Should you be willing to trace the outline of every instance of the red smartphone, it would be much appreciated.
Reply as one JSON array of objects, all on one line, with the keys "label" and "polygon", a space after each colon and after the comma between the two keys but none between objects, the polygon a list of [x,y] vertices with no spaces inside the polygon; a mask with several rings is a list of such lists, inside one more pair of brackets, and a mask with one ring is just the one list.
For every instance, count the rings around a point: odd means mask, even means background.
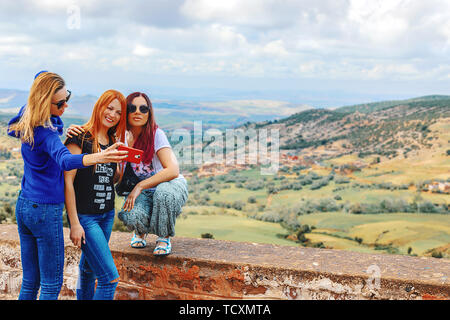
[{"label": "red smartphone", "polygon": [[137,164],[141,162],[142,160],[143,151],[141,150],[125,146],[119,146],[117,149],[117,150],[122,151],[128,151],[127,159],[126,157],[124,160],[125,161],[131,162]]}]

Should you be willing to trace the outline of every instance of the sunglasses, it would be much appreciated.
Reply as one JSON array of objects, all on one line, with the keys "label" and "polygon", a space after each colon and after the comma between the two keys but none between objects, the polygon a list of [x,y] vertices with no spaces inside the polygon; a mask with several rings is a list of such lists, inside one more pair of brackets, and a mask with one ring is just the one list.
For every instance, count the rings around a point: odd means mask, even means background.
[{"label": "sunglasses", "polygon": [[[137,110],[137,106],[133,104],[129,104],[127,107],[128,113],[135,113]],[[139,105],[139,111],[143,114],[144,114],[148,113],[150,108],[149,107],[145,105],[141,105],[140,107]]]},{"label": "sunglasses", "polygon": [[58,101],[57,103],[53,103],[52,101],[52,104],[56,105],[58,109],[61,109],[64,105],[64,104],[68,102],[71,96],[71,91],[69,90],[67,90],[68,94],[68,97],[67,95],[66,99]]}]

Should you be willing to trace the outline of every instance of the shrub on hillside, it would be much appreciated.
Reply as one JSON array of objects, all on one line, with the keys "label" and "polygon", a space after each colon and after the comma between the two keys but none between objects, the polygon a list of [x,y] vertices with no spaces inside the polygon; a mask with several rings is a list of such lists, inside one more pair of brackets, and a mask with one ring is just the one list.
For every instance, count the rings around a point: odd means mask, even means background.
[{"label": "shrub on hillside", "polygon": [[301,201],[292,206],[292,210],[296,215],[300,215],[309,214],[317,212],[333,212],[338,211],[342,209],[341,205],[338,204],[335,199],[331,198],[321,198],[323,199],[313,200],[309,199],[305,201]]},{"label": "shrub on hillside", "polygon": [[329,181],[330,180],[326,177],[323,178],[315,181],[311,184],[310,189],[312,190],[316,190],[328,185]]},{"label": "shrub on hillside", "polygon": [[331,198],[321,198],[316,205],[316,209],[319,211],[324,212],[330,212],[339,211],[341,208],[339,204],[337,203],[335,199]]},{"label": "shrub on hillside", "polygon": [[309,178],[305,176],[305,177],[299,180],[299,183],[304,186],[305,185],[311,185],[313,183],[312,179]]},{"label": "shrub on hillside", "polygon": [[268,185],[267,188],[267,194],[274,194],[278,192],[279,190],[276,186],[271,184],[272,185]]},{"label": "shrub on hillside", "polygon": [[344,211],[349,213],[360,214],[369,214],[392,213],[402,212],[407,213],[448,213],[448,207],[445,205],[439,206],[434,204],[429,201],[418,202],[414,202],[408,203],[405,199],[389,198],[385,198],[379,202],[371,203],[346,203],[343,207]]},{"label": "shrub on hillside", "polygon": [[336,176],[334,180],[335,183],[338,184],[343,184],[350,183],[350,179],[347,178],[342,176]]},{"label": "shrub on hillside", "polygon": [[321,178],[321,176],[316,173],[312,171],[310,172],[305,176],[308,178],[313,180],[317,180]]},{"label": "shrub on hillside", "polygon": [[244,202],[240,200],[237,200],[233,202],[232,207],[233,208],[237,210],[241,210],[245,207],[245,203]]},{"label": "shrub on hillside", "polygon": [[440,207],[434,205],[432,202],[428,201],[425,201],[419,204],[419,208],[420,212],[425,213],[440,213],[442,212]]},{"label": "shrub on hillside", "polygon": [[262,221],[269,222],[278,223],[282,221],[282,219],[278,212],[270,210],[271,211],[266,211],[259,215],[248,216],[251,218]]},{"label": "shrub on hillside", "polygon": [[301,183],[297,182],[294,183],[293,182],[291,186],[292,190],[296,190],[297,191],[302,189],[302,187]]},{"label": "shrub on hillside", "polygon": [[443,256],[442,252],[438,251],[433,251],[432,253],[432,257],[437,258],[443,258]]},{"label": "shrub on hillside", "polygon": [[214,238],[213,234],[209,233],[203,233],[202,235],[201,233],[201,238],[206,239],[214,239]]},{"label": "shrub on hillside", "polygon": [[289,233],[292,233],[299,229],[300,225],[301,226],[297,219],[297,216],[294,214],[290,213],[290,214],[283,215],[280,224],[283,228],[289,231]]},{"label": "shrub on hillside", "polygon": [[249,181],[248,181],[244,184],[244,188],[249,190],[256,191],[254,190],[259,190],[264,188],[265,184],[263,180],[251,180]]}]

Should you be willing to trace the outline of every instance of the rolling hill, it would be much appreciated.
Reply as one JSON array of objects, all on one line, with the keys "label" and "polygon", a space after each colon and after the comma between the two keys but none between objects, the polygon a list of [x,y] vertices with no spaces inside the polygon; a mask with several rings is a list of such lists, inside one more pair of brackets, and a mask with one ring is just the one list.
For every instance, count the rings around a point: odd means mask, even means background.
[{"label": "rolling hill", "polygon": [[400,156],[405,157],[419,150],[430,150],[434,147],[450,147],[448,141],[442,139],[440,130],[444,133],[450,120],[450,96],[431,96],[395,102],[386,102],[338,108],[334,110],[322,109],[313,109],[300,112],[279,120],[259,122],[245,125],[240,128],[269,129],[279,129],[280,143],[280,149],[293,154],[319,159],[325,159],[338,157],[348,154],[357,154],[361,156],[379,155],[389,158]]},{"label": "rolling hill", "polygon": [[[274,176],[262,176],[258,166],[224,172],[221,165],[216,166],[223,172],[210,174],[203,168],[181,168],[189,183],[190,196],[177,225],[177,235],[197,237],[204,233],[212,233],[216,239],[263,242],[297,246],[302,245],[378,253],[389,253],[449,257],[449,192],[433,192],[427,187],[435,180],[450,182],[450,96],[429,96],[401,101],[390,101],[331,109],[312,109],[297,111],[298,106],[272,101],[243,100],[230,103],[199,103],[159,101],[157,110],[158,119],[164,119],[162,110],[166,111],[167,127],[170,135],[170,125],[184,125],[202,119],[224,128],[278,129],[280,133],[280,169]],[[11,115],[0,113],[0,160],[0,188],[0,196],[4,209],[0,208],[0,223],[2,211],[7,222],[12,219],[6,209],[13,207],[20,185],[23,164],[17,151],[12,153],[13,158],[7,158],[8,152],[18,146],[17,140],[6,137],[6,122]],[[265,117],[278,108],[278,119],[267,118],[262,121],[249,121],[246,115],[251,114],[256,119],[258,109],[265,111],[259,116]],[[311,231],[305,234],[301,245],[297,226],[311,226]],[[85,118],[67,115],[63,119],[66,124],[83,122]],[[282,226],[287,221],[297,228],[293,233]],[[214,145],[216,141],[205,141],[204,145]],[[117,198],[116,207],[121,207],[121,199]],[[126,228],[116,221],[116,228]],[[287,159],[286,154],[298,156]]]}]

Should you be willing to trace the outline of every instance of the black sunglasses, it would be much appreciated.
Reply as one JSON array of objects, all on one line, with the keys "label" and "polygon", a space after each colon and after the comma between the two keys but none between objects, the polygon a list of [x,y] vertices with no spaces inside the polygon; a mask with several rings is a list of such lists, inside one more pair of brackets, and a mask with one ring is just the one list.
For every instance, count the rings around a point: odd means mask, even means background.
[{"label": "black sunglasses", "polygon": [[64,105],[64,104],[68,102],[71,96],[71,92],[72,91],[68,90],[67,89],[68,95],[65,100],[61,100],[56,103],[51,103],[55,105],[56,105],[58,109],[61,109]]},{"label": "black sunglasses", "polygon": [[[135,113],[137,110],[137,106],[133,104],[129,104],[127,107],[128,113]],[[139,105],[139,111],[143,114],[145,114],[149,112],[149,107],[145,105],[141,105],[140,107]]]}]

